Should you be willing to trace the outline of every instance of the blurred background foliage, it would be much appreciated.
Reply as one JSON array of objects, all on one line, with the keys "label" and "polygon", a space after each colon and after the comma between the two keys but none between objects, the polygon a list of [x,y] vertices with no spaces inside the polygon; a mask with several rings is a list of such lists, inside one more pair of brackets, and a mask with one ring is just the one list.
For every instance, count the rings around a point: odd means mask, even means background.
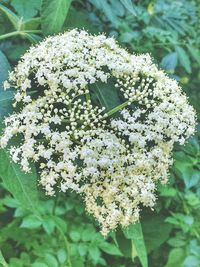
[{"label": "blurred background foliage", "polygon": [[[174,154],[174,164],[170,172],[169,183],[165,186],[158,185],[158,195],[157,204],[154,211],[144,210],[141,219],[142,231],[143,235],[137,236],[131,227],[125,231],[119,230],[110,234],[106,240],[99,233],[99,228],[92,218],[85,213],[84,206],[79,198],[71,193],[67,195],[61,194],[56,198],[46,198],[42,192],[37,190],[35,179],[37,175],[33,167],[32,176],[23,174],[17,166],[9,161],[6,151],[2,151],[0,155],[0,175],[2,179],[0,186],[0,266],[7,267],[112,267],[200,267],[200,136],[198,125],[195,137],[191,138],[184,147],[176,146]],[[12,91],[3,92],[2,81],[6,79],[8,70],[16,64],[22,54],[33,44],[41,40],[46,36],[74,28],[83,28],[92,33],[104,32],[109,36],[114,36],[122,46],[135,53],[151,53],[158,65],[167,71],[168,75],[179,81],[197,111],[197,117],[200,118],[200,92],[199,88],[200,78],[200,1],[184,0],[157,0],[153,1],[141,0],[42,0],[0,0],[0,119],[11,110]],[[148,266],[146,255],[148,253]]]}]

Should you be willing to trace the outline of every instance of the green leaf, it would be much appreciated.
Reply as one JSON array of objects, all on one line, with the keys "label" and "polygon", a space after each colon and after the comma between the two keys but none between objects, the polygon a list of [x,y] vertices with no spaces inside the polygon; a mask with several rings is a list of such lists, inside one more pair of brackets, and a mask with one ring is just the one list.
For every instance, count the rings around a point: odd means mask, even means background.
[{"label": "green leaf", "polygon": [[55,220],[54,222],[53,218],[47,217],[49,218],[44,219],[42,224],[44,229],[46,232],[46,233],[50,235],[51,234],[52,234],[55,228]]},{"label": "green leaf", "polygon": [[198,170],[196,170],[194,169],[194,165],[198,162],[198,158],[196,157],[192,157],[186,154],[182,151],[179,151],[173,154],[175,158],[173,170],[175,172],[177,176],[181,177],[184,181],[186,188],[188,189],[193,186],[195,185],[198,180],[199,175],[198,174]]},{"label": "green leaf", "polygon": [[43,0],[42,4],[41,15],[41,20],[42,30],[45,35],[47,35],[59,32],[61,30],[67,15],[72,0]]},{"label": "green leaf", "polygon": [[64,28],[71,29],[77,28],[82,29],[84,28],[85,29],[91,33],[96,34],[98,33],[98,31],[97,27],[94,26],[89,19],[89,13],[83,10],[80,11],[75,9],[71,7],[64,24]]},{"label": "green leaf", "polygon": [[[77,258],[73,257],[71,259],[71,266],[74,267],[85,267],[82,259],[80,258],[79,258],[75,257]],[[67,267],[69,265],[65,266]]]},{"label": "green leaf", "polygon": [[10,65],[5,55],[0,51],[0,90],[3,90],[3,83],[8,77],[8,73],[10,69]]},{"label": "green leaf", "polygon": [[92,260],[96,263],[97,263],[100,257],[100,252],[99,248],[93,245],[92,244],[89,248],[89,254]]},{"label": "green leaf", "polygon": [[135,16],[137,16],[137,13],[133,4],[131,0],[120,0],[121,2],[127,10]]},{"label": "green leaf", "polygon": [[191,73],[191,69],[190,60],[185,50],[181,47],[177,46],[176,49],[176,51],[178,55],[178,59],[180,63],[189,74]]},{"label": "green leaf", "polygon": [[0,253],[0,265],[2,265],[2,267],[8,267],[8,265],[5,260],[3,256],[1,250]]},{"label": "green leaf", "polygon": [[173,197],[177,195],[177,190],[175,188],[164,185],[160,185],[159,187],[160,196],[167,197]]},{"label": "green leaf", "polygon": [[177,65],[177,53],[175,52],[168,54],[162,59],[161,63],[161,67],[168,71],[173,72],[174,72],[175,69]]},{"label": "green leaf", "polygon": [[190,255],[189,257],[188,255],[183,264],[184,267],[195,267],[200,266],[200,260],[199,255],[194,256]]},{"label": "green leaf", "polygon": [[69,235],[72,240],[72,241],[77,242],[80,240],[81,236],[79,232],[77,231],[79,230],[72,230]]},{"label": "green leaf", "polygon": [[25,19],[33,17],[37,14],[41,6],[41,0],[28,1],[26,0],[12,0],[11,3],[11,4],[20,16],[24,18]]},{"label": "green leaf", "polygon": [[176,248],[172,250],[171,250],[169,254],[167,264],[163,266],[166,267],[182,267],[183,265],[183,261],[184,261],[186,254],[185,256],[185,251],[181,248]]},{"label": "green leaf", "polygon": [[88,244],[86,243],[79,243],[77,247],[79,253],[81,257],[82,257],[86,255],[88,250]]},{"label": "green leaf", "polygon": [[21,228],[34,229],[40,227],[42,223],[40,219],[41,218],[36,217],[38,216],[32,215],[28,215],[30,216],[25,217],[23,220],[21,225],[20,226]]},{"label": "green leaf", "polygon": [[116,239],[119,246],[120,251],[122,252],[124,257],[127,258],[131,258],[132,254],[131,251],[132,253],[132,249],[131,240],[126,238],[125,239],[124,233],[123,235],[122,231],[117,231],[116,234]]},{"label": "green leaf", "polygon": [[123,230],[124,234],[126,238],[131,239],[134,245],[138,256],[143,267],[148,267],[148,264],[147,253],[144,238],[141,225],[140,223],[137,223],[130,225],[128,228]]},{"label": "green leaf", "polygon": [[50,267],[46,264],[38,261],[34,263],[30,266],[33,267]]},{"label": "green leaf", "polygon": [[112,23],[115,27],[118,27],[120,23],[119,19],[118,18],[113,11],[113,9],[111,5],[109,4],[107,0],[101,0],[100,3],[101,3],[101,7],[103,11],[103,12],[106,16]]},{"label": "green leaf", "polygon": [[49,266],[47,267],[58,267],[58,263],[55,257],[52,255],[48,253],[49,254],[46,254],[44,258],[44,262]]},{"label": "green leaf", "polygon": [[106,242],[103,242],[103,243],[99,245],[100,249],[101,249],[106,253],[110,255],[118,256],[122,256],[122,254],[118,247],[116,247],[116,245]]},{"label": "green leaf", "polygon": [[16,14],[6,7],[0,4],[0,11],[4,13],[8,18],[13,25],[16,30],[18,30],[19,26],[20,26],[20,22],[21,22],[19,18]]},{"label": "green leaf", "polygon": [[[0,91],[0,120],[2,120],[6,114],[7,116],[8,114],[8,113],[12,111],[12,104],[14,93],[14,91]],[[2,122],[3,121],[0,121],[0,127]]]},{"label": "green leaf", "polygon": [[148,215],[142,222],[142,228],[144,236],[144,238],[148,253],[156,249],[157,248],[167,240],[171,231],[172,228],[171,225],[165,222],[165,217],[161,215],[157,215],[153,214],[155,215]]},{"label": "green leaf", "polygon": [[38,35],[32,33],[22,32],[22,36],[26,37],[31,43],[36,43],[42,40],[42,38]]},{"label": "green leaf", "polygon": [[125,9],[122,3],[120,3],[120,1],[111,0],[110,3],[112,10],[113,8],[113,13],[114,13],[119,17],[121,17],[125,15]]},{"label": "green leaf", "polygon": [[[200,199],[198,195],[190,191],[188,191],[185,195],[185,199],[186,199],[188,204],[193,207],[196,208],[194,207],[199,207],[200,203]],[[198,179],[198,184],[200,180],[200,174],[199,172]]]},{"label": "green leaf", "polygon": [[92,227],[88,227],[82,231],[81,238],[84,242],[89,241],[93,239],[95,234],[95,229]]},{"label": "green leaf", "polygon": [[36,18],[32,18],[27,20],[23,22],[22,26],[23,30],[34,30],[38,29],[39,25],[40,27],[41,22],[41,18],[39,17],[34,17]]},{"label": "green leaf", "polygon": [[9,262],[9,267],[22,267],[21,262],[21,260],[17,258],[14,258],[14,257],[10,259]]},{"label": "green leaf", "polygon": [[98,9],[103,12],[109,21],[116,27],[118,27],[120,23],[120,21],[115,13],[114,11],[113,13],[113,8],[111,4],[106,0],[100,0],[102,1],[96,0],[90,0],[91,3]]},{"label": "green leaf", "polygon": [[62,233],[65,233],[67,229],[67,225],[66,221],[59,217],[55,216],[54,219],[54,220],[56,227],[62,231],[64,232]]},{"label": "green leaf", "polygon": [[13,45],[7,49],[8,57],[9,60],[14,61],[18,61],[19,59],[26,51],[30,46],[30,44],[26,43],[19,42],[21,43],[19,44]]},{"label": "green leaf", "polygon": [[185,240],[185,236],[181,233],[183,232],[180,232],[176,234],[175,237],[170,237],[172,238],[168,239],[167,243],[171,246],[174,247],[181,247],[185,246],[187,241]]},{"label": "green leaf", "polygon": [[199,49],[195,48],[193,45],[189,44],[187,45],[186,45],[189,52],[194,60],[196,60],[199,65],[200,65],[200,53]]},{"label": "green leaf", "polygon": [[38,202],[37,179],[37,175],[35,167],[32,166],[31,171],[30,173],[26,173],[22,171],[21,172],[20,166],[12,161],[9,156],[9,152],[1,148],[0,153],[0,176],[3,180],[3,183],[13,196],[21,203],[22,207],[32,211],[33,213],[37,213]]},{"label": "green leaf", "polygon": [[104,83],[99,81],[94,84],[90,85],[91,88],[93,93],[92,98],[94,101],[98,101],[102,107],[105,107],[107,112],[113,109],[117,106],[121,104],[120,97],[119,99],[118,91],[115,87],[113,82]]},{"label": "green leaf", "polygon": [[197,138],[195,137],[193,137],[189,139],[187,143],[183,148],[184,151],[188,154],[196,157],[197,156],[198,158],[198,154],[200,153],[200,143],[199,143]]},{"label": "green leaf", "polygon": [[57,252],[57,257],[60,263],[64,263],[66,261],[67,257],[66,251],[62,248],[60,248]]}]

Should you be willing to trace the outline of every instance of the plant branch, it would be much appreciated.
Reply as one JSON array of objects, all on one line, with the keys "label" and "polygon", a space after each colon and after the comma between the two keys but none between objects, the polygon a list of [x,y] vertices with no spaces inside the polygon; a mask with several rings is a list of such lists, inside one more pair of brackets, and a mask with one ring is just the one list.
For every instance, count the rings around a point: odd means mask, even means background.
[{"label": "plant branch", "polygon": [[116,107],[112,109],[108,112],[107,111],[107,115],[108,117],[121,110],[125,107],[129,105],[130,103],[129,99],[128,101],[125,102],[120,105],[119,105]]},{"label": "plant branch", "polygon": [[39,30],[27,30],[25,31],[15,31],[1,35],[0,36],[0,40],[6,39],[14,36],[20,35],[24,35],[28,33],[41,33],[41,31]]}]

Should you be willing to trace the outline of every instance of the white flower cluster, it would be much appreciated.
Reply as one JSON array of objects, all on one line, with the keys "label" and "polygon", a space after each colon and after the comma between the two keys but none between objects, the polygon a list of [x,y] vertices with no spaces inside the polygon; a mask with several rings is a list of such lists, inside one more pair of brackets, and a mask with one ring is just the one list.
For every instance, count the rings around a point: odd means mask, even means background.
[{"label": "white flower cluster", "polygon": [[[50,37],[28,51],[10,74],[9,81],[4,84],[6,88],[11,86],[17,89],[14,106],[18,108],[16,112],[5,119],[5,129],[1,139],[1,147],[6,147],[10,139],[14,136],[19,136],[21,142],[16,146],[11,146],[10,152],[14,162],[19,162],[25,172],[30,171],[29,163],[33,161],[39,163],[40,173],[40,183],[45,189],[48,195],[54,195],[56,186],[63,192],[69,189],[81,194],[85,202],[87,211],[95,217],[99,222],[104,235],[119,225],[125,227],[139,219],[139,213],[142,206],[153,207],[155,200],[155,190],[157,181],[166,182],[169,167],[172,163],[171,154],[175,142],[184,143],[185,139],[194,133],[195,123],[195,113],[192,107],[188,103],[187,98],[175,80],[171,79],[153,63],[149,55],[134,55],[119,47],[114,38],[107,38],[103,35],[93,36],[84,31],[72,30],[61,35]],[[93,101],[92,95],[96,90],[94,85],[96,82],[109,83],[109,79],[115,79],[115,89],[121,100],[121,104],[110,111]],[[38,90],[39,97],[28,94],[31,89]],[[111,94],[108,88],[107,95]]]}]

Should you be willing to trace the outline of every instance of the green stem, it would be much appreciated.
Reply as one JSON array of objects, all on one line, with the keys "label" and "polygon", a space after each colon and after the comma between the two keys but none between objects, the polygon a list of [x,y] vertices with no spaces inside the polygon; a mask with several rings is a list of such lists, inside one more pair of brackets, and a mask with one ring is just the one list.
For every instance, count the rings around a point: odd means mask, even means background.
[{"label": "green stem", "polygon": [[121,110],[125,107],[129,105],[130,103],[130,101],[127,101],[125,102],[120,105],[119,105],[116,107],[110,110],[107,114],[108,117]]},{"label": "green stem", "polygon": [[69,267],[72,267],[72,265],[70,257],[70,248],[69,243],[62,229],[58,226],[57,227],[57,228],[59,231],[63,239],[67,252],[68,263]]},{"label": "green stem", "polygon": [[6,34],[0,35],[0,40],[5,39],[10,37],[15,36],[19,34],[19,31],[13,31],[15,32],[11,32]]},{"label": "green stem", "polygon": [[25,31],[20,31],[20,33],[23,33],[21,34],[26,33],[42,33],[42,31],[40,30],[23,30]]},{"label": "green stem", "polygon": [[28,30],[24,31],[16,31],[1,35],[0,36],[0,40],[6,39],[17,35],[23,35],[27,33],[41,33],[41,31],[39,30]]}]

